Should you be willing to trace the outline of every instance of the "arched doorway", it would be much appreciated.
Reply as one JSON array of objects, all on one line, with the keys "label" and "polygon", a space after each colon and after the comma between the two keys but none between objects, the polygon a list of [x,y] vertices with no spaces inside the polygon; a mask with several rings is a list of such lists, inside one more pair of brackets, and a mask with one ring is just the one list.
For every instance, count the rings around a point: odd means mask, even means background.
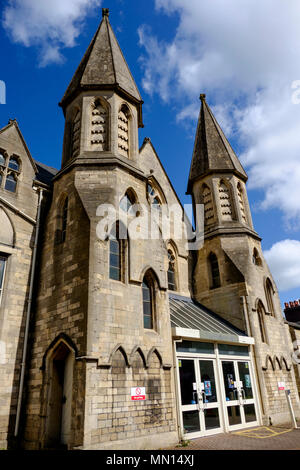
[{"label": "arched doorway", "polygon": [[45,437],[45,447],[49,448],[64,447],[69,447],[71,435],[71,423],[72,401],[73,379],[74,357],[74,352],[64,341],[60,341],[48,356],[47,365],[48,378],[47,405]]}]

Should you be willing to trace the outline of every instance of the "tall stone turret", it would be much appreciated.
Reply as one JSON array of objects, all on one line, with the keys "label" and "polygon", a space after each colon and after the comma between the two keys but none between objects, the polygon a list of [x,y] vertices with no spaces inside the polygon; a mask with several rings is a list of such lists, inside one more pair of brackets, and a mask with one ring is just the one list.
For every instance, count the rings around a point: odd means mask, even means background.
[{"label": "tall stone turret", "polygon": [[[265,422],[282,422],[288,418],[285,397],[279,397],[277,390],[277,381],[284,380],[293,391],[293,398],[298,408],[299,400],[291,363],[287,327],[284,323],[277,289],[262,252],[260,236],[254,231],[246,188],[247,175],[236,155],[206,102],[205,95],[201,95],[201,105],[189,178],[187,194],[191,194],[194,204],[204,204],[204,244],[197,254],[196,262],[193,273],[193,289],[195,299],[219,314],[234,325],[244,331],[255,339],[254,352],[260,377],[262,406]],[[274,371],[277,359],[281,365],[278,371]]]}]

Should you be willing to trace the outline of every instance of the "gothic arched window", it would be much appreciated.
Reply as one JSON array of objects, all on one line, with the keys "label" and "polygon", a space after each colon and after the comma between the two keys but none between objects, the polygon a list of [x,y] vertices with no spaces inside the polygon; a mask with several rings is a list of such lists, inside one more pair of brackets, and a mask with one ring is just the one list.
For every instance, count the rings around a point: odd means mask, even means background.
[{"label": "gothic arched window", "polygon": [[91,143],[93,150],[104,151],[108,149],[108,111],[104,106],[99,99],[94,102],[92,106],[91,129]]},{"label": "gothic arched window", "polygon": [[216,288],[220,287],[221,283],[220,278],[220,274],[218,261],[217,256],[213,253],[212,252],[209,256],[209,263],[211,275],[212,284],[212,288]]},{"label": "gothic arched window", "polygon": [[126,273],[125,268],[125,263],[129,261],[128,256],[129,250],[128,239],[125,238],[127,234],[124,226],[118,221],[113,226],[109,238],[109,277],[113,280],[125,282]]},{"label": "gothic arched window", "polygon": [[58,205],[57,212],[57,225],[55,233],[55,238],[54,242],[56,246],[57,245],[65,242],[66,238],[68,219],[68,204],[69,206],[68,196],[64,194],[60,198]]},{"label": "gothic arched window", "polygon": [[265,285],[266,301],[267,299],[268,312],[272,315],[274,315],[274,308],[273,299],[274,291],[273,286],[269,278],[267,278]]},{"label": "gothic arched window", "polygon": [[259,299],[257,306],[257,310],[259,326],[261,338],[261,340],[263,343],[267,343],[267,339],[266,335],[264,318],[265,316],[265,309],[262,302]]},{"label": "gothic arched window", "polygon": [[123,197],[120,202],[120,207],[124,212],[129,213],[133,205],[137,204],[137,199],[135,194],[133,190],[132,189],[128,189]]},{"label": "gothic arched window", "polygon": [[169,249],[168,252],[168,289],[174,291],[178,290],[177,289],[176,284],[176,259],[173,250]]},{"label": "gothic arched window", "polygon": [[161,210],[162,200],[162,196],[159,191],[152,182],[153,181],[148,181],[147,186],[147,197],[150,204],[152,208],[159,210]]},{"label": "gothic arched window", "polygon": [[130,113],[128,108],[124,103],[120,109],[118,115],[118,150],[120,154],[126,157],[129,157],[129,148],[130,126]]},{"label": "gothic arched window", "polygon": [[142,286],[143,308],[143,323],[145,329],[154,329],[154,318],[155,314],[154,307],[154,300],[155,302],[154,295],[155,295],[154,288],[154,282],[151,276],[148,273],[143,280]]}]

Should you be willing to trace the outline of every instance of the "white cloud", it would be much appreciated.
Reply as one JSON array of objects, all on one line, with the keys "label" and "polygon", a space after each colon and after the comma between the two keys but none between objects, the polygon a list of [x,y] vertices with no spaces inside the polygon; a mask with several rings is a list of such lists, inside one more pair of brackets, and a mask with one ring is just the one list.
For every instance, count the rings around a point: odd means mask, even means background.
[{"label": "white cloud", "polygon": [[264,252],[264,255],[273,275],[279,290],[284,291],[291,289],[300,287],[300,265],[299,261],[300,257],[300,241],[287,239],[276,243],[268,250]]},{"label": "white cloud", "polygon": [[300,80],[300,62],[299,58],[300,42],[300,2],[296,0],[242,0],[188,0],[156,0],[156,9],[169,15],[176,13],[180,20],[175,36],[168,42],[162,42],[155,38],[147,27],[139,28],[140,42],[146,53],[143,60],[146,92],[158,92],[164,101],[178,104],[178,119],[195,119],[195,102],[200,92],[204,92],[222,126],[229,137],[234,136],[243,152],[241,158],[250,176],[249,187],[263,190],[262,208],[279,208],[287,219],[300,222],[300,200],[298,189],[300,174],[300,105],[293,104],[292,97],[293,93],[292,84],[295,80]]},{"label": "white cloud", "polygon": [[95,0],[92,2],[86,0],[9,0],[3,12],[2,24],[10,36],[13,42],[21,44],[27,47],[34,46],[38,46],[40,50],[40,66],[45,66],[51,63],[59,63],[63,61],[63,57],[61,53],[61,49],[67,47],[73,47],[81,29],[84,20],[88,13],[93,10],[101,4],[102,0]]}]

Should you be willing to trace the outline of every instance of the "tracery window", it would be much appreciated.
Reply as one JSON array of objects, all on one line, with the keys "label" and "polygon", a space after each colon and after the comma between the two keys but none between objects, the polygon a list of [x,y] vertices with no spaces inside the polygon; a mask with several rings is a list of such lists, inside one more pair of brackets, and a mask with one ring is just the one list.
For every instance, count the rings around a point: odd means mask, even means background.
[{"label": "tracery window", "polygon": [[4,187],[4,189],[10,192],[15,193],[17,189],[17,185],[20,174],[21,166],[19,157],[14,155],[9,158],[5,156],[5,152],[0,151],[0,187]]}]

